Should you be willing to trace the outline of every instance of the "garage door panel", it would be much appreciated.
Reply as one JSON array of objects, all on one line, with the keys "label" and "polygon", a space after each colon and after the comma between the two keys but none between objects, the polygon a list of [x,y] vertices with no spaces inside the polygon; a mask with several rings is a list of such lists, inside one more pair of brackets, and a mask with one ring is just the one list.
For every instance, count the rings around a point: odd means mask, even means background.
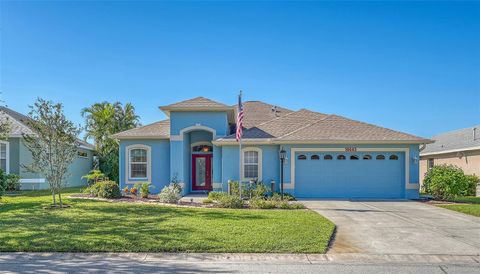
[{"label": "garage door panel", "polygon": [[[315,197],[338,198],[400,198],[404,197],[404,152],[364,152],[360,153],[316,152],[297,152],[295,156],[295,193],[297,197]],[[324,159],[324,155],[331,155],[333,159],[328,161]],[[376,155],[383,155],[386,159],[380,160],[376,159]],[[299,160],[298,155],[305,155],[307,160]],[[311,155],[318,155],[320,160],[312,160]],[[341,161],[336,158],[340,155],[344,155],[346,159]],[[396,155],[399,159],[393,160],[389,159],[390,155]],[[353,155],[358,156],[358,160],[353,160],[349,158]],[[364,155],[370,155],[372,160],[365,160]]]}]

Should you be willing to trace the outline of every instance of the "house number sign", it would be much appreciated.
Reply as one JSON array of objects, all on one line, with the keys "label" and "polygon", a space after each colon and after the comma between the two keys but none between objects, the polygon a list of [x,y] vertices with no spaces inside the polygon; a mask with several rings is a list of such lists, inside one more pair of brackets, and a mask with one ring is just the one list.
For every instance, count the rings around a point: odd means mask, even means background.
[{"label": "house number sign", "polygon": [[357,150],[357,148],[355,147],[345,147],[345,151],[348,152],[356,152]]}]

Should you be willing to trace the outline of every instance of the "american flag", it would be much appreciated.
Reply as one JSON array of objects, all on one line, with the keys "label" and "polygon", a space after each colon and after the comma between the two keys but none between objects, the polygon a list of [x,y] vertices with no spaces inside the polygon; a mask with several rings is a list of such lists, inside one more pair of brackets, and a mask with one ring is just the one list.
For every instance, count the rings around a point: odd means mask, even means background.
[{"label": "american flag", "polygon": [[238,97],[238,111],[236,125],[236,140],[237,142],[241,140],[243,132],[243,121],[244,115],[243,106],[241,100],[241,91]]}]

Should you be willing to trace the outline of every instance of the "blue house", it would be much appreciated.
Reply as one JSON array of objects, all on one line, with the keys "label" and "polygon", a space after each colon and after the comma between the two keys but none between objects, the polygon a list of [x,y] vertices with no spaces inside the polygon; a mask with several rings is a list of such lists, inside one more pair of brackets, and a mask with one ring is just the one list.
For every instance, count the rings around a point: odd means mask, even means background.
[{"label": "blue house", "polygon": [[231,106],[200,97],[184,101],[160,107],[169,119],[119,133],[113,136],[120,141],[120,182],[122,187],[141,182],[152,182],[157,192],[173,180],[182,183],[184,194],[209,191],[228,191],[228,182],[258,180],[279,190],[281,165],[278,152],[283,149],[288,153],[284,165],[284,189],[298,197],[313,198],[417,198],[419,194],[419,147],[432,141],[423,138],[334,115],[330,115],[303,109],[296,111],[257,101],[244,102],[244,125],[241,154],[235,136],[235,121],[237,106]]},{"label": "blue house", "polygon": [[[25,145],[23,139],[23,134],[33,135],[34,133],[30,128],[28,122],[30,118],[9,108],[4,107],[0,107],[0,120],[6,120],[10,123],[11,127],[7,140],[0,140],[0,169],[9,174],[16,174],[20,176],[21,189],[27,190],[42,189],[46,189],[50,186],[42,174],[28,172],[24,166],[32,163],[32,155]],[[65,182],[66,187],[76,187],[86,185],[86,180],[82,180],[81,177],[89,172],[93,167],[93,160],[94,148],[91,144],[78,140],[79,145],[76,158],[70,166],[68,171],[69,175]]]}]

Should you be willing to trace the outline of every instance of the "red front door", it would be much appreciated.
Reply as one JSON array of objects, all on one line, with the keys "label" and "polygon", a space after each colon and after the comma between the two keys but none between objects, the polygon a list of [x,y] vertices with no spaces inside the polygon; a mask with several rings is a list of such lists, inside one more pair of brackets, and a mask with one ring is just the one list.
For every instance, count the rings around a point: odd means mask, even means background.
[{"label": "red front door", "polygon": [[211,173],[212,155],[210,154],[192,154],[192,190],[211,190],[211,181],[212,171]]}]

